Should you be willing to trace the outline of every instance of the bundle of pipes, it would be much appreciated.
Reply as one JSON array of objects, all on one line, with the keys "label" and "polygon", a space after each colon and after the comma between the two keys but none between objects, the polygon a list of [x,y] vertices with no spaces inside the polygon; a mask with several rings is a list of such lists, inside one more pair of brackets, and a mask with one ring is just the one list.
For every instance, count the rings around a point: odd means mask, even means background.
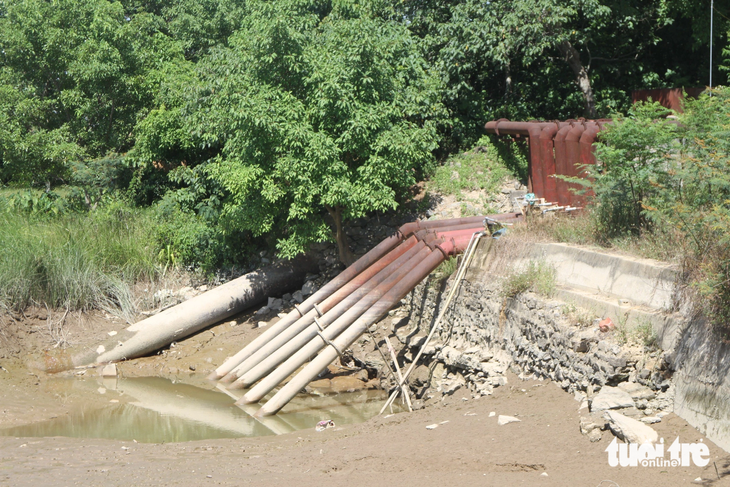
[{"label": "bundle of pipes", "polygon": [[514,122],[501,119],[489,122],[484,126],[489,134],[527,136],[529,148],[528,173],[530,191],[538,196],[562,205],[585,206],[586,198],[589,194],[577,195],[570,189],[579,190],[579,185],[568,183],[554,175],[562,175],[572,177],[586,177],[585,172],[580,170],[580,165],[595,164],[594,145],[597,135],[610,120],[570,120],[563,122]]},{"label": "bundle of pipes", "polygon": [[[379,320],[447,257],[463,251],[474,233],[484,230],[483,222],[486,216],[437,221],[415,222],[402,226],[396,234],[386,239],[214,371],[209,378],[229,383],[229,388],[245,388],[256,384],[237,403],[250,404],[260,400],[316,354],[320,352],[303,370],[277,392],[256,414],[260,416],[275,414],[371,326]],[[487,216],[501,222],[517,221],[522,215],[515,213]]]}]

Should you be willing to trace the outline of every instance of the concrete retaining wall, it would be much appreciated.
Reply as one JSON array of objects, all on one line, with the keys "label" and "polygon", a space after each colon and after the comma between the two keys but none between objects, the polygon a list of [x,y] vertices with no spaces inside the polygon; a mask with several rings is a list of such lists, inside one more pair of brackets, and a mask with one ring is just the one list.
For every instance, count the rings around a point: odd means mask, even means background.
[{"label": "concrete retaining wall", "polygon": [[[667,313],[678,308],[674,284],[678,271],[671,266],[651,261],[623,257],[557,244],[538,244],[516,252],[508,250],[505,242],[475,260],[452,308],[447,314],[434,346],[427,353],[445,364],[465,368],[461,373],[468,380],[490,364],[479,364],[477,349],[484,356],[491,357],[525,375],[553,379],[567,391],[590,399],[601,387],[626,381],[638,382],[651,388],[656,395],[640,405],[640,409],[674,411],[723,448],[730,451],[730,346],[717,338],[702,320],[691,321],[680,312]],[[511,299],[501,295],[501,276],[507,273],[510,266],[519,266],[536,259],[548,260],[555,268],[559,286],[554,299],[546,299],[528,292]],[[394,331],[401,341],[415,350],[428,331],[438,310],[438,292],[427,283],[420,286],[406,298],[406,308],[410,318],[394,324]],[[601,333],[596,326],[577,326],[566,312],[565,302],[590,306],[599,317],[610,316],[622,327],[647,321],[653,325],[660,347],[653,350],[625,343],[620,332]]]}]

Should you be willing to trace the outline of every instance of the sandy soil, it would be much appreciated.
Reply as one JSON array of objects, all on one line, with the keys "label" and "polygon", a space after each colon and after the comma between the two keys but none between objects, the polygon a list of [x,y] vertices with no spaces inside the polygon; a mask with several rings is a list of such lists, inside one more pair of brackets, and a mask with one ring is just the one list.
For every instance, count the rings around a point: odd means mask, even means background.
[{"label": "sandy soil", "polygon": [[[674,414],[667,417],[654,429],[669,443],[679,436],[681,442],[705,441],[710,447],[712,462],[706,467],[609,467],[605,450],[613,437],[606,431],[601,441],[593,444],[579,432],[578,402],[550,382],[521,381],[512,375],[507,386],[496,389],[494,396],[465,400],[457,393],[440,404],[410,413],[402,413],[318,432],[311,429],[280,436],[165,444],[151,444],[93,439],[0,437],[0,486],[49,485],[319,485],[470,485],[621,486],[730,485],[730,455],[715,446]],[[0,427],[14,426],[64,415],[85,407],[108,404],[107,397],[62,388],[54,377],[41,371],[48,362],[62,358],[57,335],[49,331],[47,314],[42,309],[17,322],[5,323],[0,340]],[[242,315],[177,344],[161,354],[119,365],[120,376],[160,376],[200,385],[206,375],[260,331],[250,315]],[[75,350],[103,341],[109,331],[121,329],[125,324],[99,313],[67,317],[63,331]],[[491,412],[519,417],[521,422],[499,426]],[[61,373],[94,376],[98,369]],[[435,430],[425,429],[430,424],[439,424]]]}]

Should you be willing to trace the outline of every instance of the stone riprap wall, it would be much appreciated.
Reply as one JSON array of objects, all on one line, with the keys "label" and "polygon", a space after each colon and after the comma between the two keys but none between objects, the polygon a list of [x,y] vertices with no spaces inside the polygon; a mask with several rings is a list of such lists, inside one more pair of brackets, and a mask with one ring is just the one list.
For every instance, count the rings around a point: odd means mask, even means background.
[{"label": "stone riprap wall", "polygon": [[[601,333],[597,326],[583,327],[572,325],[565,313],[565,304],[558,301],[546,300],[532,293],[524,293],[512,299],[502,296],[500,280],[490,282],[479,280],[475,282],[464,281],[438,332],[424,352],[433,371],[431,384],[436,393],[450,394],[462,387],[474,394],[490,394],[493,388],[505,383],[504,372],[510,367],[521,376],[552,380],[581,400],[590,400],[606,385],[614,386],[629,381],[645,388],[642,399],[635,404],[636,408],[653,415],[657,410],[672,411],[671,372],[667,354],[661,351],[624,346],[618,343],[614,332]],[[405,300],[405,304],[393,314],[392,330],[406,348],[404,359],[413,357],[424,340],[439,310],[436,304],[438,294],[430,283],[425,283],[414,290]]]}]

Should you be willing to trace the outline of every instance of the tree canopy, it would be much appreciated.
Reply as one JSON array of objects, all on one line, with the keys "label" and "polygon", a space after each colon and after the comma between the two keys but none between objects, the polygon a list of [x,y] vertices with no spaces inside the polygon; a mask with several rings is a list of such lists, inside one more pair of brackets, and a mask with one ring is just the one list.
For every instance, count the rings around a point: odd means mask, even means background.
[{"label": "tree canopy", "polygon": [[[482,134],[483,122],[495,118],[532,119],[598,117],[629,109],[631,89],[706,85],[708,79],[709,1],[663,0],[634,1],[616,0],[367,0],[357,3],[335,0],[121,0],[5,0],[0,5],[0,184],[45,188],[63,184],[83,187],[87,209],[96,206],[110,189],[109,180],[140,205],[159,204],[181,216],[197,233],[185,241],[205,242],[212,250],[223,241],[263,237],[274,239],[281,256],[294,256],[313,242],[336,238],[343,262],[351,259],[342,227],[348,219],[397,207],[410,187],[445,156],[471,146]],[[726,48],[730,0],[716,0],[715,44],[717,54]],[[722,55],[717,55],[714,80],[724,81]]]}]

